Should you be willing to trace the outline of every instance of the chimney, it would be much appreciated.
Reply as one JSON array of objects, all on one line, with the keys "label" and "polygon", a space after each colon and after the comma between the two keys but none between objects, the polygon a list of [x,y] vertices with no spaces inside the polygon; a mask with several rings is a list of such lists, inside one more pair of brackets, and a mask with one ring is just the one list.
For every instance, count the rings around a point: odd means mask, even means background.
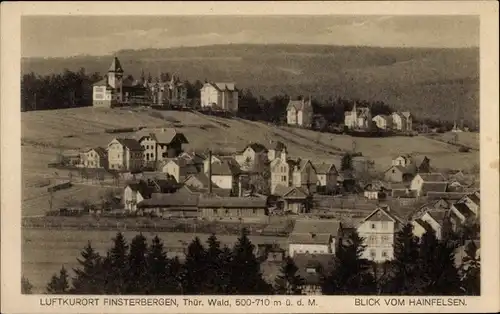
[{"label": "chimney", "polygon": [[209,181],[208,185],[208,190],[209,194],[212,194],[212,152],[213,151],[209,150],[208,157],[208,177]]}]

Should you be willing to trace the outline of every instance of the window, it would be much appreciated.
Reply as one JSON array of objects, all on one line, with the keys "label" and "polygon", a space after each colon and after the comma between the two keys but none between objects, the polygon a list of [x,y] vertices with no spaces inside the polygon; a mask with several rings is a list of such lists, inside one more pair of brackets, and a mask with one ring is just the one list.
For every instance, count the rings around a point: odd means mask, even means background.
[{"label": "window", "polygon": [[370,257],[373,259],[377,258],[376,257],[376,251],[374,250],[370,250]]},{"label": "window", "polygon": [[392,169],[392,173],[394,174],[395,173],[395,169]]},{"label": "window", "polygon": [[387,258],[388,255],[386,251],[382,251],[382,257]]},{"label": "window", "polygon": [[382,242],[384,243],[389,241],[389,236],[385,235],[381,237]]},{"label": "window", "polygon": [[286,181],[286,176],[282,176],[281,182],[282,181]]},{"label": "window", "polygon": [[257,212],[257,210],[255,209],[253,209],[253,214],[256,214]]},{"label": "window", "polygon": [[376,226],[373,222],[371,225],[371,229],[376,229]]}]

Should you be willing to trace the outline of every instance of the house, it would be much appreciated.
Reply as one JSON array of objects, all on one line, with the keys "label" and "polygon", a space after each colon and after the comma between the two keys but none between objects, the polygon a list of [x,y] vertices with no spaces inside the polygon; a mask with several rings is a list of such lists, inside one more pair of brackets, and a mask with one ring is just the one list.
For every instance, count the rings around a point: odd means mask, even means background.
[{"label": "house", "polygon": [[279,185],[275,189],[274,196],[279,196],[278,205],[284,212],[290,212],[296,214],[306,213],[309,212],[310,206],[311,194],[308,193],[308,191],[301,187],[290,187]]},{"label": "house", "polygon": [[92,97],[94,107],[98,107],[111,108],[131,101],[131,99],[145,95],[147,91],[144,86],[127,78],[124,79],[124,71],[118,58],[114,57],[109,68],[107,73],[103,79],[93,84]]},{"label": "house", "polygon": [[90,149],[86,151],[82,154],[82,163],[85,168],[102,168],[107,169],[108,167],[108,158],[106,149],[102,147],[96,147]]},{"label": "house", "polygon": [[370,129],[372,122],[371,110],[367,107],[357,107],[357,104],[354,104],[353,109],[345,112],[344,124],[347,128],[352,129]]},{"label": "house", "polygon": [[317,190],[320,190],[326,193],[332,193],[337,190],[337,183],[338,171],[333,163],[322,163],[320,164],[314,164],[313,166],[316,171],[317,179]]},{"label": "house", "polygon": [[[192,174],[187,176],[185,181],[183,183],[185,186],[192,187],[196,189],[208,189],[210,185],[209,179],[207,175],[204,173],[198,173],[196,174]],[[217,184],[212,183],[212,187],[214,188],[218,188]]]},{"label": "house", "polygon": [[303,295],[322,295],[322,287],[323,279],[328,276],[333,271],[335,266],[333,256],[330,254],[312,254],[298,253],[294,255],[293,260],[297,268],[297,275],[304,279],[304,284],[300,287]]},{"label": "house", "polygon": [[214,110],[221,110],[233,112],[238,112],[238,91],[235,86],[235,83],[213,82],[207,82],[202,86],[200,93],[201,98],[200,100],[202,109],[206,108],[210,108]]},{"label": "house", "polygon": [[392,159],[392,165],[395,166],[400,166],[406,168],[411,166],[414,165],[414,161],[411,155],[409,154],[401,154]]},{"label": "house", "polygon": [[82,157],[83,157],[80,151],[76,150],[64,150],[60,155],[60,163],[61,163],[68,166],[78,167],[78,166],[82,165]]},{"label": "house", "polygon": [[144,149],[144,163],[150,165],[156,166],[158,161],[162,161],[168,158],[174,158],[178,156],[182,153],[182,144],[188,144],[188,141],[184,134],[179,132],[173,128],[144,128],[135,133],[134,137]]},{"label": "house", "polygon": [[187,86],[182,82],[180,80],[178,76],[172,75],[171,79],[165,78],[167,80],[162,80],[162,78],[157,78],[156,82],[143,82],[148,91],[149,97],[151,100],[152,104],[159,106],[166,106],[170,107],[175,106],[185,106],[187,103]]},{"label": "house", "polygon": [[392,193],[392,192],[384,183],[379,180],[376,180],[363,186],[363,193],[365,197],[366,198],[370,200],[375,200],[384,199]]},{"label": "house", "polygon": [[267,148],[263,145],[258,143],[251,143],[245,147],[242,152],[234,156],[235,160],[237,161],[241,168],[241,169],[246,171],[250,170],[254,170],[261,171],[269,163],[267,158],[268,152]]},{"label": "house", "polygon": [[298,187],[302,187],[310,193],[315,193],[318,181],[317,177],[317,173],[311,161],[307,159],[300,159],[295,160],[290,160],[292,167],[292,186]]},{"label": "house", "polygon": [[198,170],[198,172],[203,172],[204,170],[205,161],[208,157],[203,154],[194,152],[183,152],[177,157],[183,159],[194,165]]},{"label": "house", "polygon": [[238,191],[239,183],[239,179],[242,173],[237,162],[233,159],[224,159],[220,162],[216,162],[211,165],[211,181],[216,184],[220,188],[233,190],[236,195],[240,192]]},{"label": "house", "polygon": [[388,206],[384,206],[377,208],[365,218],[357,228],[357,231],[360,237],[365,239],[365,243],[366,247],[362,257],[376,262],[383,262],[394,258],[393,247],[395,234],[404,223],[403,219]]},{"label": "house", "polygon": [[184,181],[189,175],[198,174],[198,169],[194,165],[184,159],[179,158],[175,158],[166,162],[161,171],[174,177],[177,182],[180,183]]},{"label": "house", "polygon": [[145,199],[150,198],[153,191],[150,187],[146,182],[141,180],[141,181],[130,183],[125,186],[123,194],[123,204],[125,209],[129,211],[133,212],[137,211],[137,205]]},{"label": "house", "polygon": [[263,197],[200,197],[198,205],[200,210],[200,217],[210,220],[229,219],[262,218],[267,216],[267,199]]},{"label": "house", "polygon": [[480,196],[479,192],[474,192],[476,193],[469,194],[465,196],[451,206],[450,211],[453,215],[453,218],[458,218],[459,223],[464,223],[467,219],[471,217],[475,217],[479,216],[480,212]]},{"label": "house", "polygon": [[311,127],[313,120],[313,109],[312,105],[311,96],[307,101],[303,99],[297,100],[290,100],[287,107],[287,124],[289,125],[305,127]]},{"label": "house", "polygon": [[298,253],[313,254],[330,254],[333,256],[336,252],[337,244],[337,240],[342,237],[341,225],[339,221],[331,220],[309,219],[305,218],[296,220],[293,230],[290,234],[288,239],[289,247],[288,252],[290,257],[294,257],[294,255]]},{"label": "house", "polygon": [[150,198],[140,201],[136,206],[145,213],[153,213],[164,218],[195,218],[199,217],[198,202],[199,195],[195,193],[191,194],[179,192],[173,194],[157,193],[152,193]]},{"label": "house", "polygon": [[443,235],[443,229],[445,228],[445,224],[446,210],[428,210],[422,215],[418,218],[411,222],[414,228],[413,232],[415,236],[421,238],[423,234],[428,231],[435,233],[437,239],[440,240]]},{"label": "house", "polygon": [[410,112],[393,112],[391,116],[392,118],[392,124],[394,129],[404,132],[411,131],[413,127],[412,124],[412,117]]},{"label": "house", "polygon": [[391,116],[385,115],[379,114],[381,115],[376,115],[372,120],[377,127],[378,128],[384,130],[391,129],[392,127],[392,120]]},{"label": "house", "polygon": [[274,194],[276,191],[276,187],[279,185],[286,187],[290,186],[292,179],[292,166],[288,159],[286,148],[282,148],[279,152],[280,154],[273,157],[270,165],[271,179],[270,186],[271,194]]},{"label": "house", "polygon": [[416,168],[416,173],[431,173],[432,169],[431,170],[430,159],[426,156],[415,156],[414,159],[415,164]]},{"label": "house", "polygon": [[418,173],[412,180],[410,185],[410,189],[417,191],[417,196],[426,196],[427,192],[446,192],[448,183],[443,175],[439,173]]},{"label": "house", "polygon": [[275,159],[281,157],[283,152],[286,154],[287,153],[287,149],[285,144],[280,141],[277,141],[274,147],[268,150],[268,161],[271,162]]},{"label": "house", "polygon": [[392,189],[392,191],[391,195],[393,199],[415,199],[417,196],[417,191],[408,189],[409,188],[400,188],[402,189],[396,188],[398,189]]},{"label": "house", "polygon": [[398,165],[391,165],[388,169],[384,171],[384,177],[385,181],[398,183],[411,181],[414,175],[414,173],[411,168],[412,167],[406,167]]},{"label": "house", "polygon": [[107,148],[108,154],[108,161],[109,169],[118,170],[123,170],[136,171],[141,169],[143,164],[143,155],[144,149],[139,142],[133,139],[119,138],[115,138],[109,143]]}]

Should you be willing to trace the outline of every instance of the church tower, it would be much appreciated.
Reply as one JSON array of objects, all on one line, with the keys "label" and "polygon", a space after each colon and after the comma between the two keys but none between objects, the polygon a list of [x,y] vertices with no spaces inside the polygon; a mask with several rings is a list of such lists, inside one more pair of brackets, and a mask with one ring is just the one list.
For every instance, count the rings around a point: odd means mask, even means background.
[{"label": "church tower", "polygon": [[123,74],[124,72],[119,60],[116,56],[114,58],[110,67],[107,75],[108,79],[108,83],[114,90],[113,99],[120,103],[123,101],[123,88],[122,84],[123,80]]}]

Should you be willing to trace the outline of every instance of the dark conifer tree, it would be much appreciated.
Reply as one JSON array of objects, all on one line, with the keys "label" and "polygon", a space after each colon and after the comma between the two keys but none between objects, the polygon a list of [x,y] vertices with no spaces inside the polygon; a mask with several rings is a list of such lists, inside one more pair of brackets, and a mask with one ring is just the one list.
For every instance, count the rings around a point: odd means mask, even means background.
[{"label": "dark conifer tree", "polygon": [[178,257],[177,256],[169,260],[167,271],[167,276],[168,280],[167,285],[168,294],[176,295],[179,294],[185,294],[183,286],[184,281],[183,266]]},{"label": "dark conifer tree", "polygon": [[366,295],[376,293],[376,284],[374,275],[372,273],[372,263],[366,259],[362,257],[365,247],[363,240],[355,231],[349,238],[350,241],[343,241],[338,245],[338,249],[335,255],[334,261],[335,267],[331,274],[325,278],[322,289],[324,294],[337,295]]},{"label": "dark conifer tree", "polygon": [[230,267],[231,274],[230,277],[230,294],[247,295],[269,294],[273,288],[263,280],[260,268],[260,264],[254,254],[254,246],[249,239],[247,235],[247,230],[243,228],[241,235],[238,240],[233,249]]},{"label": "dark conifer tree", "polygon": [[107,294],[124,294],[126,291],[126,285],[128,273],[128,246],[124,237],[122,233],[118,232],[115,238],[113,239],[114,245],[110,250],[106,259],[104,266],[107,276],[106,281],[106,290]]},{"label": "dark conifer tree", "polygon": [[184,294],[200,294],[203,292],[203,288],[205,281],[207,273],[206,256],[206,252],[198,237],[196,237],[189,245],[187,249],[186,259],[183,265],[183,269],[182,273],[183,277],[183,286]]},{"label": "dark conifer tree", "polygon": [[81,253],[82,259],[77,258],[77,260],[81,267],[74,269],[75,275],[73,279],[73,288],[71,292],[77,294],[100,294],[104,292],[104,275],[101,256],[94,250],[89,240],[87,245]]},{"label": "dark conifer tree", "polygon": [[419,240],[413,233],[413,226],[408,223],[403,226],[401,230],[396,233],[394,247],[394,258],[391,262],[391,275],[382,289],[382,293],[386,294],[413,295],[421,295],[425,293],[426,280],[422,276],[422,272],[419,263]]},{"label": "dark conifer tree", "polygon": [[148,273],[149,267],[146,256],[147,252],[147,247],[146,238],[141,234],[134,236],[131,242],[130,248],[130,252],[128,256],[127,288],[127,294],[142,294],[146,293],[149,278],[148,277]]},{"label": "dark conifer tree", "polygon": [[168,278],[167,275],[168,259],[162,243],[158,236],[155,236],[148,250],[147,258],[148,272],[148,283],[146,291],[147,294],[168,294],[168,290],[167,288],[168,282],[173,278]]},{"label": "dark conifer tree", "polygon": [[462,263],[460,268],[461,280],[461,284],[462,290],[465,295],[478,296],[480,295],[481,272],[480,271],[480,257],[477,253],[478,248],[472,240],[466,245],[465,250],[466,256],[462,259]]},{"label": "dark conifer tree", "polygon": [[275,284],[275,290],[277,294],[282,295],[302,295],[302,287],[305,282],[304,278],[297,274],[298,269],[294,261],[291,257],[287,257],[284,261],[282,266],[280,270],[280,275],[277,276]]},{"label": "dark conifer tree", "polygon": [[217,238],[213,233],[207,240],[208,248],[207,247],[206,262],[207,270],[204,289],[203,293],[208,294],[225,294],[227,290],[229,282],[228,261],[225,257],[224,252],[220,247],[220,243]]},{"label": "dark conifer tree", "polygon": [[46,289],[48,294],[66,294],[68,293],[70,289],[69,282],[69,277],[67,272],[63,265],[58,276],[55,273],[52,277],[51,280],[48,284]]}]

